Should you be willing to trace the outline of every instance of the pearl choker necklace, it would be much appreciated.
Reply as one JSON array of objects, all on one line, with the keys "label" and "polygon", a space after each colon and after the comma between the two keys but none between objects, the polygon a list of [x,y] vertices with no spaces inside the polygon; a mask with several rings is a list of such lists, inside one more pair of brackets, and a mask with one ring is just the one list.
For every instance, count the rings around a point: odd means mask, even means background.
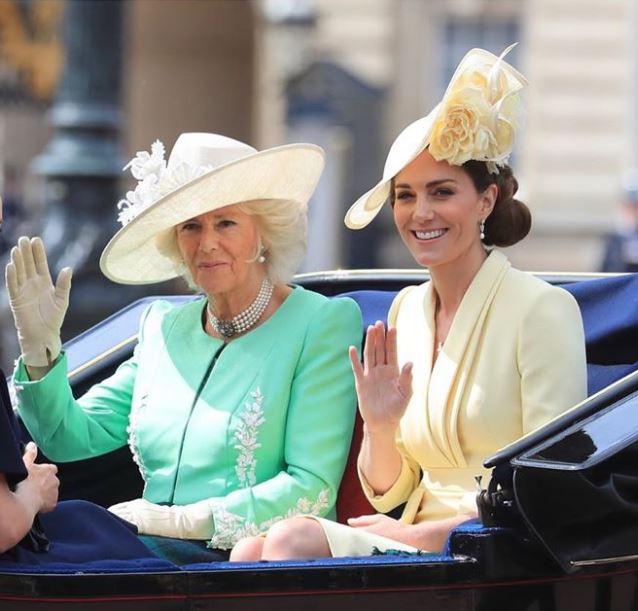
[{"label": "pearl choker necklace", "polygon": [[257,296],[251,305],[243,311],[232,318],[228,320],[219,319],[211,311],[210,302],[207,306],[207,313],[209,321],[215,332],[227,339],[246,332],[256,324],[263,314],[271,299],[274,287],[268,278],[264,278]]}]

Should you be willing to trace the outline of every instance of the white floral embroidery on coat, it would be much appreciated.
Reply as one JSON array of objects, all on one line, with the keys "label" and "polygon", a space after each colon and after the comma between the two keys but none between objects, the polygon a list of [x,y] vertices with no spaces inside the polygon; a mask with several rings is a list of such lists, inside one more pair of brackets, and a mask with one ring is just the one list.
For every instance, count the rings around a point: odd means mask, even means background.
[{"label": "white floral embroidery on coat", "polygon": [[241,488],[248,488],[256,483],[255,471],[257,462],[253,454],[262,444],[258,442],[258,434],[259,428],[265,421],[262,408],[263,396],[258,388],[250,394],[254,401],[245,402],[243,411],[240,417],[240,422],[235,433],[235,439],[239,442],[233,447],[239,450],[235,469]]},{"label": "white floral embroidery on coat", "polygon": [[219,504],[213,507],[213,516],[215,528],[215,534],[207,544],[209,548],[220,549],[231,549],[242,537],[255,536],[267,531],[274,523],[286,518],[302,515],[320,515],[328,508],[329,490],[325,487],[319,493],[315,502],[305,497],[298,499],[295,507],[290,507],[286,513],[269,519],[258,524],[247,520],[241,516],[227,511]]},{"label": "white floral embroidery on coat", "polygon": [[[22,391],[24,387],[21,383],[15,383],[14,376],[12,376],[7,386],[11,405],[14,411],[15,412],[19,403],[18,391]],[[16,359],[14,369],[14,375],[17,368],[18,361]]]},{"label": "white floral embroidery on coat", "polygon": [[137,429],[141,413],[147,404],[148,395],[143,395],[140,399],[133,404],[129,417],[129,424],[127,428],[128,438],[128,444],[131,451],[132,457],[138,468],[146,486],[147,479],[146,474],[146,469],[142,459],[139,453],[138,446]]}]

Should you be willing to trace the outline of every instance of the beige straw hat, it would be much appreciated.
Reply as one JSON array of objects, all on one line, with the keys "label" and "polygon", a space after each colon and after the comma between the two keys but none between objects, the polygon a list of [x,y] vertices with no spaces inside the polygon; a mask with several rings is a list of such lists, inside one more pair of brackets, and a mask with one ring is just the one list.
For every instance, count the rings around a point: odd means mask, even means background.
[{"label": "beige straw hat", "polygon": [[345,223],[350,229],[362,229],[375,217],[390,194],[391,180],[427,147],[435,160],[444,160],[453,165],[461,165],[470,159],[486,161],[489,169],[494,174],[505,164],[512,150],[520,111],[520,100],[517,94],[527,83],[526,78],[502,59],[514,45],[510,45],[499,57],[483,49],[472,49],[462,59],[453,76],[441,102],[426,116],[407,126],[399,135],[391,146],[385,165],[382,180],[353,204],[346,214]]},{"label": "beige straw hat", "polygon": [[166,163],[164,159],[164,145],[156,140],[150,152],[140,152],[124,169],[130,168],[138,183],[134,191],[128,192],[125,199],[118,203],[120,221],[123,225],[106,246],[100,260],[100,268],[109,279],[122,284],[146,284],[168,280],[181,274],[178,263],[158,249],[158,236],[180,223],[199,215],[228,205],[257,200],[279,200],[305,208],[316,186],[324,165],[324,151],[314,144],[291,144],[260,151],[244,143],[218,134],[202,133],[186,133],[179,136]]}]

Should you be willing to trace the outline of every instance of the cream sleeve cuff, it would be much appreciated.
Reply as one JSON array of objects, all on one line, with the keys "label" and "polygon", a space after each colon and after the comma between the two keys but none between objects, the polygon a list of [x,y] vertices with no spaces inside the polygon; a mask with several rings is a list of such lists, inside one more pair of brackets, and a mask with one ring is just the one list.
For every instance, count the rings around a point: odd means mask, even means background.
[{"label": "cream sleeve cuff", "polygon": [[402,455],[402,462],[400,474],[394,484],[384,494],[380,495],[376,494],[367,481],[361,469],[359,464],[357,464],[358,474],[365,496],[375,510],[381,513],[387,513],[408,500],[412,493],[419,483],[419,478],[410,467],[408,462]]}]

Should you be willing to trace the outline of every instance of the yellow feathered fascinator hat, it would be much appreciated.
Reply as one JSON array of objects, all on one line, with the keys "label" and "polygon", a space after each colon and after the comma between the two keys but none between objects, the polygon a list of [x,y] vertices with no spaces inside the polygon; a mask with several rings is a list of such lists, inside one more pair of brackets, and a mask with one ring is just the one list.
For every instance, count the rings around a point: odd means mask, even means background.
[{"label": "yellow feathered fascinator hat", "polygon": [[436,161],[444,160],[453,165],[461,165],[470,160],[486,161],[490,172],[495,173],[506,163],[512,150],[519,121],[521,105],[518,93],[528,83],[527,79],[503,59],[515,45],[511,45],[499,57],[482,49],[472,49],[467,53],[458,66],[441,101],[428,115],[413,122],[402,131],[391,146],[385,165],[382,180],[353,204],[346,214],[345,223],[350,229],[362,229],[375,217],[390,194],[391,180],[426,148]]}]

